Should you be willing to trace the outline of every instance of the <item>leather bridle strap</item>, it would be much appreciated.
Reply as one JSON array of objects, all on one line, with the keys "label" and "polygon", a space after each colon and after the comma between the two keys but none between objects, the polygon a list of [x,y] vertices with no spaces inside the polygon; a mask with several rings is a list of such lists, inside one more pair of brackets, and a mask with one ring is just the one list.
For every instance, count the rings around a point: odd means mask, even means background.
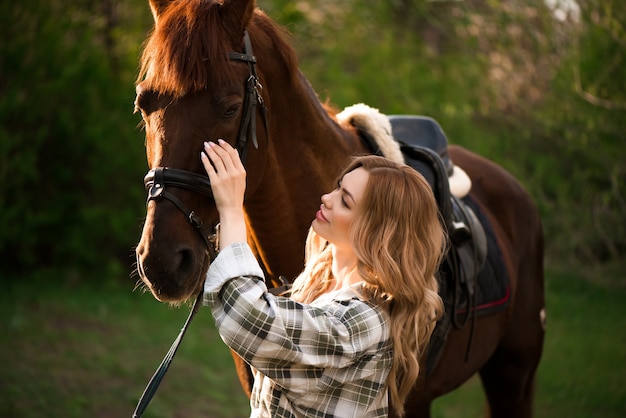
[{"label": "leather bridle strap", "polygon": [[[210,182],[203,176],[181,170],[159,167],[149,172],[143,180],[148,191],[147,201],[164,198],[172,202],[180,211],[184,213],[187,220],[199,233],[205,244],[212,263],[217,255],[217,231],[209,237],[209,232],[195,212],[188,210],[181,200],[171,193],[165,190],[166,183],[171,186],[192,190],[212,197]],[[174,357],[191,321],[199,309],[204,291],[200,291],[195,301],[192,309],[182,329],[147,385],[139,401],[133,414],[133,418],[140,418],[156,392]]]},{"label": "leather bridle strap", "polygon": [[180,170],[158,167],[148,173],[144,179],[145,185],[148,190],[147,202],[164,198],[173,203],[185,216],[188,222],[200,235],[204,242],[212,261],[216,255],[215,243],[212,243],[209,236],[211,231],[206,228],[201,220],[194,211],[187,209],[180,199],[173,194],[165,190],[165,185],[189,189],[207,195],[212,196],[209,179],[203,176]]},{"label": "leather bridle strap", "polygon": [[[194,190],[197,188],[205,191],[195,190],[205,194],[212,195],[208,178],[184,171],[160,167],[149,172],[144,179],[145,185],[149,188],[147,202],[161,198],[168,199],[184,213],[188,221],[200,234],[206,245],[212,263],[217,254],[217,232],[209,237],[203,224],[195,212],[188,210],[178,198],[165,190],[166,178],[166,173],[172,177],[167,180],[168,185]],[[196,298],[188,317],[183,327],[167,353],[148,383],[138,402],[132,417],[140,418],[146,409],[161,383],[179,347],[191,321],[201,306],[204,291],[200,291]],[[181,175],[185,180],[194,179],[198,182],[176,182],[177,175]]]},{"label": "leather bridle strap", "polygon": [[203,296],[203,292],[200,292],[195,301],[192,309],[185,323],[178,336],[173,343],[168,352],[152,377],[145,389],[137,405],[132,417],[137,418],[141,417],[158,388],[173,359],[191,321],[199,309]]},{"label": "leather bridle strap", "polygon": [[228,56],[231,61],[242,61],[248,63],[250,74],[245,83],[245,89],[243,109],[236,146],[239,151],[242,161],[245,161],[245,157],[247,152],[246,145],[248,136],[250,136],[255,149],[258,149],[258,142],[256,134],[256,107],[258,102],[265,129],[266,137],[269,138],[267,118],[267,108],[260,93],[263,88],[259,80],[256,70],[256,58],[253,54],[251,41],[247,30],[244,30],[244,53],[234,52],[229,52]]},{"label": "leather bridle strap", "polygon": [[[166,185],[171,187],[182,188],[193,191],[212,198],[213,196],[209,178],[200,174],[173,168],[159,167],[149,171],[144,178],[144,184],[148,192],[147,202],[163,198],[168,200],[176,206],[185,216],[188,222],[198,231],[206,245],[211,261],[215,259],[217,251],[217,231],[209,237],[209,232],[195,212],[188,209],[179,198],[165,190]],[[260,92],[262,88],[256,72],[256,59],[253,54],[251,42],[247,31],[244,31],[244,53],[230,52],[228,56],[230,60],[247,62],[250,69],[250,75],[246,81],[242,116],[237,139],[236,148],[244,164],[247,151],[247,141],[250,136],[255,148],[259,149],[256,134],[256,107],[259,103],[267,139],[269,135],[267,119],[267,109]],[[191,311],[180,333],[146,387],[133,414],[133,418],[140,418],[154,395],[167,371],[192,319],[198,310],[202,300],[203,291],[198,294]]]},{"label": "leather bridle strap", "polygon": [[[166,185],[169,187],[184,188],[212,198],[212,191],[210,181],[207,176],[183,170],[165,167],[158,167],[149,171],[144,178],[144,184],[148,193],[147,202],[164,198],[173,203],[177,208],[183,212],[187,220],[200,234],[213,260],[215,251],[208,238],[209,232],[195,212],[186,208],[182,201],[173,194],[165,190]],[[243,163],[245,164],[247,149],[247,142],[250,138],[254,146],[258,150],[258,141],[256,135],[256,115],[257,103],[259,104],[267,138],[269,139],[267,116],[267,109],[260,93],[262,86],[259,81],[256,70],[256,58],[253,54],[249,35],[246,29],[244,33],[244,53],[234,52],[229,53],[230,60],[247,62],[249,66],[250,74],[246,82],[242,115],[236,143],[236,148]]]}]

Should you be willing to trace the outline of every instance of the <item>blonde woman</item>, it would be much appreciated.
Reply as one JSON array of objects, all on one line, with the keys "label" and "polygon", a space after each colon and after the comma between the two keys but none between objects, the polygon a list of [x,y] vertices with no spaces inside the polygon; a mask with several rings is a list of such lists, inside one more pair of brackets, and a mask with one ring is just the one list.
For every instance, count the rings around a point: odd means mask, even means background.
[{"label": "blonde woman", "polygon": [[396,414],[402,417],[404,401],[417,379],[420,368],[419,361],[443,308],[434,276],[444,251],[445,239],[433,194],[424,178],[412,169],[381,157],[371,156],[356,158],[341,175],[336,189],[324,195],[308,236],[304,271],[295,280],[290,297],[277,297],[268,293],[260,267],[247,244],[243,205],[245,170],[236,151],[224,141],[206,143],[201,158],[210,180],[220,219],[220,253],[209,269],[205,285],[205,302],[211,309],[222,340],[251,366],[255,379],[250,403],[252,417],[388,417],[390,401]]}]

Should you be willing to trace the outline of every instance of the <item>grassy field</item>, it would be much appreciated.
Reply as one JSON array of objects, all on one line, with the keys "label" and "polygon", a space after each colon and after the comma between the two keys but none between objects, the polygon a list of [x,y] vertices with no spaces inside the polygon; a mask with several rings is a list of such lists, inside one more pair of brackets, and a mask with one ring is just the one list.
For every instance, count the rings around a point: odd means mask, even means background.
[{"label": "grassy field", "polygon": [[[0,356],[3,365],[0,369],[0,417],[130,417],[147,382],[180,329],[188,313],[188,307],[173,308],[155,301],[150,295],[134,291],[131,279],[87,284],[84,280],[41,275],[28,281],[4,281],[6,287],[0,299]],[[620,270],[611,273],[598,273],[592,280],[581,274],[554,270],[547,272],[548,333],[537,385],[536,417],[625,417],[626,411],[626,292]],[[245,417],[248,413],[247,402],[235,376],[230,354],[216,334],[208,310],[200,309],[164,381],[144,417]],[[456,391],[435,401],[433,417],[482,417],[484,400],[479,381],[475,378]]]}]

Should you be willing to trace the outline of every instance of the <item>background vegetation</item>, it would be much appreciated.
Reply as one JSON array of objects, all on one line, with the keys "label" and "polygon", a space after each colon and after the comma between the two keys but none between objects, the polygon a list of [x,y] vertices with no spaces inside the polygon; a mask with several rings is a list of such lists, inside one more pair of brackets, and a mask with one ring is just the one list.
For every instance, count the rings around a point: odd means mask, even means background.
[{"label": "background vegetation", "polygon": [[[442,1],[408,0],[385,2],[368,0],[332,1],[260,1],[260,6],[294,33],[294,44],[301,57],[301,67],[322,98],[341,108],[361,101],[388,113],[426,114],[439,120],[452,142],[462,144],[505,166],[524,183],[539,204],[547,233],[547,260],[588,265],[619,262],[626,246],[625,203],[626,165],[622,143],[626,106],[626,5],[614,0],[545,1],[561,8],[551,9],[542,0],[474,1]],[[141,179],[145,169],[142,134],[136,127],[139,117],[131,113],[139,48],[152,23],[145,0],[121,2],[113,0],[27,0],[1,4],[0,85],[0,251],[3,271],[13,274],[61,264],[64,271],[127,270],[131,246],[137,239],[144,209]]]},{"label": "background vegetation", "polygon": [[[0,416],[8,418],[107,418],[130,417],[145,386],[182,326],[188,311],[157,303],[151,295],[131,293],[121,280],[95,286],[87,281],[75,283],[58,283],[58,277],[39,274],[27,281],[16,282],[10,292],[0,293],[0,358],[4,361],[0,371]],[[535,414],[536,418],[623,418],[626,414],[626,388],[624,381],[626,358],[626,335],[622,332],[626,327],[626,289],[598,286],[579,275],[550,270],[546,293],[549,310],[548,332],[537,380]],[[231,356],[215,331],[209,311],[202,308],[195,318],[162,384],[145,413],[144,418],[194,418],[199,417],[242,418],[249,416],[249,406],[236,377]],[[478,378],[474,378],[457,390],[435,401],[432,418],[484,418],[484,399]]]},{"label": "background vegetation", "polygon": [[[548,337],[542,371],[550,376],[543,387],[559,401],[547,407],[542,416],[577,415],[550,412],[556,403],[578,404],[580,411],[604,411],[596,416],[624,416],[624,384],[607,362],[609,353],[617,356],[613,363],[624,364],[624,342],[607,326],[599,327],[586,317],[608,324],[625,313],[617,307],[625,289],[623,253],[626,249],[626,153],[622,144],[626,123],[626,4],[620,0],[474,0],[452,1],[408,0],[381,1],[365,0],[259,0],[259,6],[291,31],[302,69],[321,97],[340,108],[362,101],[387,113],[425,114],[438,120],[452,142],[464,145],[508,168],[534,196],[543,218],[546,241],[548,304],[556,316]],[[145,210],[142,180],[146,166],[138,115],[132,114],[139,47],[153,23],[146,0],[26,0],[0,3],[0,276],[3,282],[1,356],[9,365],[0,376],[0,416],[37,416],[61,399],[61,411],[77,404],[74,416],[95,415],[94,400],[121,408],[100,416],[125,415],[134,396],[155,367],[171,338],[158,332],[173,321],[182,323],[183,312],[162,307],[145,295],[131,294],[132,246],[137,242]],[[231,374],[227,352],[222,358],[226,369],[194,366],[206,359],[206,341],[216,341],[213,333],[201,334],[185,370],[209,386]],[[214,401],[222,406],[232,404],[232,383],[219,383],[228,394]],[[585,331],[592,327],[601,342],[597,347],[586,346]],[[558,354],[569,346],[581,347],[566,365]],[[581,374],[576,368],[591,358],[598,360]],[[149,362],[144,371],[131,361],[139,356]],[[172,390],[179,396],[189,388],[182,382]],[[605,394],[597,393],[596,384],[606,386]],[[210,415],[210,405],[196,412]],[[176,416],[170,406],[162,416]]]}]

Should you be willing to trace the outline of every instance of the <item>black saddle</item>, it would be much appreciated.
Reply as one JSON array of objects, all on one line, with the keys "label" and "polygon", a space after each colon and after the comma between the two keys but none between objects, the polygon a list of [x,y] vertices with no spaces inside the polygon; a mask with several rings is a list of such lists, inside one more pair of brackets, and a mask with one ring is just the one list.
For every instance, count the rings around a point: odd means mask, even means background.
[{"label": "black saddle", "polygon": [[429,183],[434,193],[449,237],[455,247],[461,246],[473,238],[477,241],[475,250],[479,252],[477,258],[480,265],[472,266],[480,270],[486,257],[486,240],[483,228],[472,209],[461,200],[450,193],[448,177],[453,173],[453,164],[447,153],[448,139],[440,126],[433,118],[422,116],[392,115],[388,117],[392,127],[392,134],[399,144],[405,158],[405,162],[423,175]]},{"label": "black saddle", "polygon": [[453,165],[449,158],[447,153],[448,141],[446,136],[439,124],[434,119],[425,116],[405,115],[389,115],[388,118],[391,124],[393,137],[402,145],[407,146],[414,146],[426,148],[435,152],[441,159],[447,175],[452,175]]},{"label": "black saddle", "polygon": [[[431,117],[407,115],[388,115],[391,124],[393,137],[398,141],[406,163],[422,174],[431,186],[439,208],[443,223],[450,241],[449,249],[439,272],[440,295],[445,302],[445,315],[439,322],[431,338],[426,365],[427,376],[434,369],[446,340],[448,332],[452,326],[461,327],[476,313],[475,298],[479,273],[483,270],[487,256],[487,240],[484,228],[470,205],[464,200],[451,195],[448,177],[453,173],[453,164],[448,155],[448,140],[440,125]],[[364,140],[375,152],[380,153],[374,141],[361,133]]]}]

